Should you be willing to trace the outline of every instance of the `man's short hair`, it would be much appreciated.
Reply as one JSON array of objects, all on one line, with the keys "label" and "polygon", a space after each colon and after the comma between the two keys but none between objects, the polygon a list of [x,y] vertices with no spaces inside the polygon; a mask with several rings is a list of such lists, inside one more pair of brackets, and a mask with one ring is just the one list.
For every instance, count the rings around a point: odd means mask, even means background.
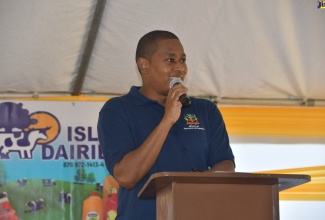
[{"label": "man's short hair", "polygon": [[154,30],[156,31],[152,31],[146,34],[139,40],[136,51],[136,56],[135,58],[137,63],[138,58],[141,57],[148,59],[150,59],[155,52],[157,48],[159,39],[160,40],[171,39],[179,39],[176,35],[168,31],[158,30]]}]

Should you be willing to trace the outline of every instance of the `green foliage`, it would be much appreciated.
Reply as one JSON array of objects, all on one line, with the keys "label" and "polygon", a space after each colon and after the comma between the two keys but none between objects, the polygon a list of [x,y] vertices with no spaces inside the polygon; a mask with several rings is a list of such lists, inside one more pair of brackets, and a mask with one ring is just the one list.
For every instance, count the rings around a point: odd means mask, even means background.
[{"label": "green foliage", "polygon": [[7,173],[5,169],[4,165],[2,161],[0,161],[0,185],[3,184],[5,185],[6,183],[7,177]]},{"label": "green foliage", "polygon": [[[78,220],[82,219],[82,215],[83,201],[90,196],[90,193],[95,191],[95,184],[77,184],[69,182],[57,181],[55,186],[43,186],[42,179],[36,179],[32,180],[28,179],[27,185],[19,188],[17,182],[9,182],[5,185],[0,187],[0,192],[7,192],[10,203],[20,220]],[[24,212],[31,209],[24,204],[31,200],[37,200],[43,198],[45,202],[45,209],[34,212]],[[63,191],[72,194],[72,203],[68,204],[63,201],[59,202],[59,194]]]},{"label": "green foliage", "polygon": [[86,179],[87,175],[84,168],[79,168],[76,170],[75,181],[78,182],[84,182]]},{"label": "green foliage", "polygon": [[87,181],[86,179],[87,183],[92,183],[96,181],[95,174],[92,172],[88,174],[87,177]]}]

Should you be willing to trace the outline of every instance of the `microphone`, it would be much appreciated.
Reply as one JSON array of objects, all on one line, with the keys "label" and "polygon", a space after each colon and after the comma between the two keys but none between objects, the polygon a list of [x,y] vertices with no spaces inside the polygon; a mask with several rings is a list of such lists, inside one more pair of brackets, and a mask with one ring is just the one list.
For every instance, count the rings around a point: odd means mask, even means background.
[{"label": "microphone", "polygon": [[[187,94],[184,94],[180,96],[179,99],[181,103],[184,107],[187,107],[191,105],[191,101],[189,97],[188,98]],[[177,78],[173,78],[170,83],[169,86],[171,89],[174,85],[179,84],[183,85],[183,81],[181,79]]]}]

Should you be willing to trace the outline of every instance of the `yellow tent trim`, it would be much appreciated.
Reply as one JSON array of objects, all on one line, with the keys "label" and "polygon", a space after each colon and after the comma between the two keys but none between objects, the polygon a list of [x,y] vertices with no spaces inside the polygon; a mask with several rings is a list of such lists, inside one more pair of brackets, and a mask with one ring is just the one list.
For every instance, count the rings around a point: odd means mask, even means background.
[{"label": "yellow tent trim", "polygon": [[110,98],[100,97],[96,97],[80,95],[81,96],[61,96],[35,97],[22,97],[18,98],[12,97],[0,98],[0,101],[12,100],[21,101],[85,101],[94,102],[92,101],[99,102],[104,102],[108,100]]},{"label": "yellow tent trim", "polygon": [[317,107],[225,107],[219,106],[220,110],[224,118],[227,129],[229,134],[240,135],[261,135],[284,136],[325,136],[325,108]]}]

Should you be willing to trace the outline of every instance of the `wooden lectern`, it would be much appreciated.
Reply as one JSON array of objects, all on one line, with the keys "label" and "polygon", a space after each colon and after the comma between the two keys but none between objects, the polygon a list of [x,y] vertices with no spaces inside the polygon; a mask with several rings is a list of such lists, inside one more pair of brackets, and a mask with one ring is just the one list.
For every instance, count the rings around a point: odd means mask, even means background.
[{"label": "wooden lectern", "polygon": [[152,175],[137,196],[141,199],[152,199],[156,198],[157,210],[157,220],[279,220],[279,191],[287,189],[310,181],[310,175],[276,174],[261,174],[220,172],[160,172]]}]

